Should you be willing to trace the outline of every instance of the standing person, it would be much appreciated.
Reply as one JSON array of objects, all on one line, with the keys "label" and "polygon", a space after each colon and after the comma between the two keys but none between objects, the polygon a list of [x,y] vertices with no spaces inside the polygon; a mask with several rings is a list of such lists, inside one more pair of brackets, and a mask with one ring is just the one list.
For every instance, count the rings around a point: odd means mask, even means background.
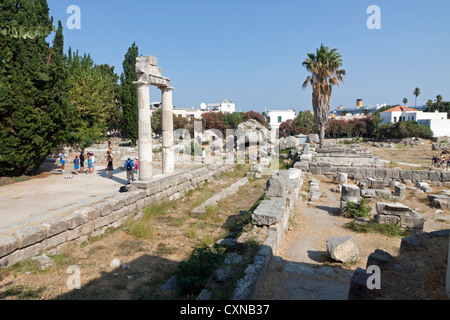
[{"label": "standing person", "polygon": [[109,154],[107,161],[107,166],[106,168],[107,176],[112,179],[113,177],[113,160],[111,156]]},{"label": "standing person", "polygon": [[447,172],[450,165],[450,155],[447,159],[446,171],[447,169]]},{"label": "standing person", "polygon": [[129,157],[128,159],[125,163],[124,166],[126,170],[127,176],[127,180],[129,185],[132,182],[130,181],[134,181],[134,172],[133,170],[135,166],[133,162]]},{"label": "standing person", "polygon": [[66,172],[64,171],[65,169],[66,155],[64,150],[63,148],[59,154],[60,161],[62,172]]},{"label": "standing person", "polygon": [[77,175],[79,174],[80,162],[80,158],[79,160],[78,155],[75,155],[74,164],[74,168],[76,176]]},{"label": "standing person", "polygon": [[91,154],[92,153],[87,153],[87,174],[91,174],[92,163]]},{"label": "standing person", "polygon": [[95,169],[95,158],[94,153],[91,153],[91,174],[93,174]]},{"label": "standing person", "polygon": [[108,141],[108,154],[111,155],[112,153],[113,145],[111,141]]},{"label": "standing person", "polygon": [[136,174],[140,173],[139,172],[139,159],[137,156],[135,159],[135,164]]},{"label": "standing person", "polygon": [[80,160],[80,173],[82,174],[84,173],[85,163],[85,156],[84,151],[81,151],[79,158]]},{"label": "standing person", "polygon": [[433,155],[432,160],[432,166],[435,166],[436,161],[436,157],[437,156]]}]

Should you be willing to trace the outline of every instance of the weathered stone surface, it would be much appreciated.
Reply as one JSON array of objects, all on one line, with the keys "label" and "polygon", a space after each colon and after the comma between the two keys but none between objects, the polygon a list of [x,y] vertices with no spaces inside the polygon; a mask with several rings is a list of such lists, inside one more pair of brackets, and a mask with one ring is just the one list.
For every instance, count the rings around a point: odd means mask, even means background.
[{"label": "weathered stone surface", "polygon": [[49,238],[66,231],[66,221],[63,219],[52,219],[54,220],[49,220],[42,223],[41,226],[45,231],[46,233],[46,237]]},{"label": "weathered stone surface", "polygon": [[341,198],[341,200],[345,201],[349,201],[357,203],[359,202],[361,197],[360,193],[360,189],[359,187],[355,185],[351,185],[347,184],[348,185],[342,185]]},{"label": "weathered stone surface", "polygon": [[16,238],[11,236],[7,236],[9,237],[0,238],[0,258],[9,254],[18,248],[18,244]]},{"label": "weathered stone surface", "polygon": [[372,189],[361,189],[361,196],[366,199],[375,198],[376,196],[376,190]]},{"label": "weathered stone surface", "polygon": [[337,178],[337,182],[344,185],[348,183],[347,182],[348,177],[347,173],[338,173]]},{"label": "weathered stone surface", "polygon": [[424,217],[403,204],[396,203],[392,204],[384,203],[376,203],[376,210],[378,214],[374,217],[377,222],[383,224],[390,224],[399,220],[402,228],[418,229],[423,229],[424,223]]},{"label": "weathered stone surface", "polygon": [[254,225],[264,225],[269,226],[280,222],[283,217],[284,213],[284,203],[283,199],[278,198],[274,198],[269,200],[263,200],[260,204],[255,210],[251,217],[252,217],[252,221]]},{"label": "weathered stone surface", "polygon": [[15,237],[17,241],[18,248],[21,249],[39,242],[45,239],[45,230],[42,228],[34,226],[30,226],[19,230],[10,235],[14,237]]},{"label": "weathered stone surface", "polygon": [[352,235],[346,236],[327,238],[326,243],[327,250],[331,258],[337,261],[340,261],[345,263],[357,260],[359,256],[359,253],[357,245],[356,238]]},{"label": "weathered stone surface", "polygon": [[404,184],[401,184],[399,183],[395,185],[394,190],[394,195],[398,197],[404,197],[406,193],[406,188]]},{"label": "weathered stone surface", "polygon": [[348,300],[367,300],[371,291],[367,286],[367,282],[370,275],[362,268],[358,267],[354,272],[351,280],[349,289]]},{"label": "weathered stone surface", "polygon": [[268,180],[266,186],[266,195],[268,198],[277,197],[284,197],[286,193],[288,182],[289,184],[289,172],[286,170],[280,170],[273,172],[269,179]]},{"label": "weathered stone surface", "polygon": [[279,149],[282,150],[290,149],[295,148],[301,145],[300,140],[297,138],[292,136],[288,136],[290,137],[287,137],[279,139]]},{"label": "weathered stone surface", "polygon": [[308,170],[309,170],[310,163],[309,162],[305,162],[299,161],[294,164],[294,168],[295,168],[307,171]]},{"label": "weathered stone surface", "polygon": [[38,263],[40,271],[41,270],[45,270],[49,267],[53,266],[56,264],[54,260],[48,257],[48,256],[44,254],[39,256],[31,258],[32,261],[36,261]]}]

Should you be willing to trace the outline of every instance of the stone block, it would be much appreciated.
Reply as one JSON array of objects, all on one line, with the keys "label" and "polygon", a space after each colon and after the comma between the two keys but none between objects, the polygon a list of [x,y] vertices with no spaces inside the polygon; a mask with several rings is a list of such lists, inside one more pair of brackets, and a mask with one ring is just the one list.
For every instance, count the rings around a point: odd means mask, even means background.
[{"label": "stone block", "polygon": [[357,203],[360,201],[361,197],[360,191],[359,187],[355,185],[351,185],[347,184],[348,185],[342,185],[341,198],[341,200],[345,201],[349,201]]},{"label": "stone block", "polygon": [[359,257],[359,251],[357,245],[356,238],[352,235],[348,236],[326,238],[326,243],[327,251],[332,259],[342,262],[347,263],[347,262],[356,261]]},{"label": "stone block", "polygon": [[344,185],[347,184],[348,178],[348,177],[347,173],[338,173],[337,178],[337,182]]},{"label": "stone block", "polygon": [[310,163],[308,162],[303,162],[299,161],[294,164],[294,168],[295,168],[307,171],[309,170]]},{"label": "stone block", "polygon": [[399,183],[395,185],[394,191],[394,195],[398,197],[404,197],[406,193],[406,188],[404,184],[401,184]]},{"label": "stone block", "polygon": [[63,219],[51,219],[53,220],[49,220],[42,223],[41,226],[45,231],[46,235],[46,238],[49,238],[61,233],[65,231],[67,226],[66,221]]},{"label": "stone block", "polygon": [[274,224],[279,223],[282,219],[284,215],[284,200],[277,198],[267,200],[263,200],[260,204],[254,211],[252,215],[252,221],[254,225],[261,225],[270,226]]},{"label": "stone block", "polygon": [[105,201],[101,201],[103,202],[97,203],[92,205],[92,207],[98,210],[101,217],[109,214],[113,211],[112,210],[111,202]]},{"label": "stone block", "polygon": [[286,170],[280,170],[273,172],[269,179],[268,180],[266,186],[266,195],[268,198],[277,197],[284,197],[286,193],[288,182],[289,184],[289,172]]},{"label": "stone block", "polygon": [[9,236],[0,239],[0,258],[1,258],[9,254],[14,251],[18,248],[18,244],[16,238],[11,236]]},{"label": "stone block", "polygon": [[43,228],[35,226],[29,226],[31,227],[26,227],[15,232],[10,235],[15,238],[16,238],[17,242],[17,245],[18,249],[24,248],[40,242],[45,239],[45,231]]},{"label": "stone block", "polygon": [[424,181],[428,180],[428,171],[422,170],[413,170],[412,173],[412,180],[419,181]]}]

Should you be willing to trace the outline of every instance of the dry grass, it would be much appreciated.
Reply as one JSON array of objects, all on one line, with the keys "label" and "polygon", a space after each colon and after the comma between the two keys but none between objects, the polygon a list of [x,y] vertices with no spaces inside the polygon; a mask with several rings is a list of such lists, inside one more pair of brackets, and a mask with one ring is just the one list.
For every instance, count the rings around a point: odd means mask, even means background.
[{"label": "dry grass", "polygon": [[[51,257],[57,261],[56,265],[44,271],[40,270],[29,260],[20,264],[0,270],[0,299],[32,299],[36,300],[61,299],[105,300],[112,299],[132,300],[139,299],[187,299],[183,297],[161,293],[158,289],[177,269],[180,262],[188,258],[194,248],[204,245],[211,245],[230,232],[237,230],[243,219],[239,214],[240,210],[249,210],[252,206],[264,193],[265,179],[253,180],[233,196],[208,209],[206,215],[196,218],[189,217],[190,211],[214,194],[231,185],[246,174],[248,167],[241,166],[234,171],[220,176],[216,176],[214,180],[191,191],[181,200],[157,203],[147,208],[141,220],[131,222],[115,230],[111,230],[101,236],[91,238],[80,246]],[[77,265],[81,271],[81,290],[69,290],[65,284],[69,276],[66,272],[69,265]],[[126,267],[113,269],[109,265],[113,258],[118,258]]]}]

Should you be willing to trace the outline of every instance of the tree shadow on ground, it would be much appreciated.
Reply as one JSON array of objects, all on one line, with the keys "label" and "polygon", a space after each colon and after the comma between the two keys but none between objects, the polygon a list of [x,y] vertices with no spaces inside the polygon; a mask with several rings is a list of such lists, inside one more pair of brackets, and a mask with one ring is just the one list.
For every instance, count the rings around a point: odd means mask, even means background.
[{"label": "tree shadow on ground", "polygon": [[172,299],[170,298],[180,299],[170,291],[164,292],[160,287],[176,272],[179,262],[156,256],[144,254],[138,258],[128,263],[122,265],[109,272],[102,272],[100,277],[85,283],[83,281],[83,269],[80,267],[80,272],[81,288],[72,290],[57,297],[53,300],[149,300]]},{"label": "tree shadow on ground", "polygon": [[320,210],[325,211],[329,214],[333,216],[339,216],[340,214],[340,209],[338,207],[322,206],[316,206],[315,208],[319,209]]}]

